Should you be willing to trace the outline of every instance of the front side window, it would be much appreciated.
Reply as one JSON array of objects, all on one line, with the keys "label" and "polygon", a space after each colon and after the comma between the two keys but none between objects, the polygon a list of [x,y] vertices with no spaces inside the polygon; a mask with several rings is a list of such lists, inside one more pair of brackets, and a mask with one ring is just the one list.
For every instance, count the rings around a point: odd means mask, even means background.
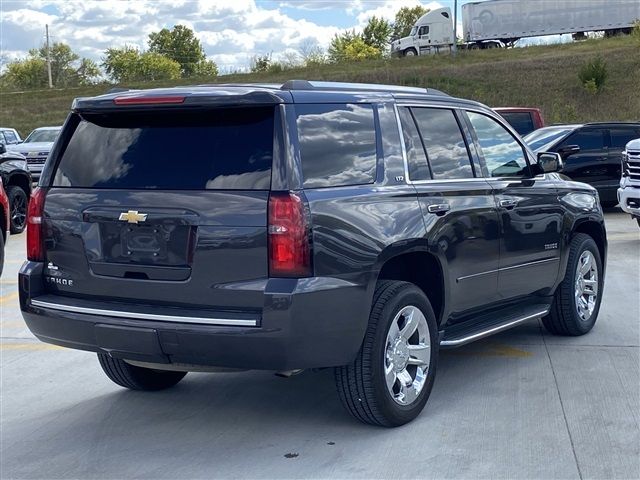
[{"label": "front side window", "polygon": [[13,144],[18,143],[18,140],[15,134],[11,131],[4,131],[4,137],[6,141],[7,144]]},{"label": "front side window", "polygon": [[524,177],[527,173],[527,163],[523,148],[509,132],[509,131],[492,118],[488,116],[474,112],[467,112],[470,121],[475,131],[482,154],[485,160],[490,177]]},{"label": "front side window", "polygon": [[468,150],[454,112],[448,109],[428,108],[412,108],[426,151],[428,160],[434,179],[450,179],[473,178],[474,175]]},{"label": "front side window", "polygon": [[601,129],[582,129],[566,138],[559,147],[561,150],[563,147],[577,145],[581,151],[603,150],[605,144],[604,135],[605,131]]},{"label": "front side window", "polygon": [[330,187],[368,184],[373,183],[375,179],[377,158],[376,135],[373,107],[367,104],[299,104],[295,106],[304,184],[306,188]]},{"label": "front side window", "polygon": [[424,35],[428,35],[429,33],[429,26],[421,26],[419,30],[419,34],[420,36]]}]

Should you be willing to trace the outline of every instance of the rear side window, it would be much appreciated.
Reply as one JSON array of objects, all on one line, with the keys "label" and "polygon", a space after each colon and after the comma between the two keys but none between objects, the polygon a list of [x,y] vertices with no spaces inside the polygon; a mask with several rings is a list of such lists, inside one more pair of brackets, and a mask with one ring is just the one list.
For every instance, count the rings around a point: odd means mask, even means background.
[{"label": "rear side window", "polygon": [[94,114],[83,116],[65,149],[54,176],[53,185],[59,187],[122,189],[198,190],[203,189],[238,190],[268,190],[270,186],[274,129],[274,107],[211,110],[204,112],[162,112]]},{"label": "rear side window", "polygon": [[611,146],[614,148],[620,149],[620,148],[624,149],[627,143],[635,139],[640,138],[640,128],[635,129],[631,128],[613,128],[610,130],[611,142]]},{"label": "rear side window", "polygon": [[474,175],[468,150],[458,123],[452,110],[432,108],[412,108],[416,121],[426,149],[428,159],[434,179],[450,179],[473,178]]},{"label": "rear side window", "polygon": [[304,187],[309,188],[355,185],[374,183],[376,168],[376,135],[373,109],[371,105],[361,104],[300,104],[295,106],[304,182]]},{"label": "rear side window", "polygon": [[520,135],[524,135],[536,129],[535,128],[531,114],[526,112],[501,112],[500,114]]},{"label": "rear side window", "polygon": [[409,179],[413,181],[432,179],[428,165],[427,159],[420,136],[409,108],[403,107],[398,109],[402,127],[409,172]]}]

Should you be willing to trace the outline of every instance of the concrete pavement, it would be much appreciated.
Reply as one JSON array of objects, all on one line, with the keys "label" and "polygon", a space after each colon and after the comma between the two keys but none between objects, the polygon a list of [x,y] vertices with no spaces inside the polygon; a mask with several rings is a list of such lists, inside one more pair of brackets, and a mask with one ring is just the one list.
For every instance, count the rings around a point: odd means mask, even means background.
[{"label": "concrete pavement", "polygon": [[24,236],[13,236],[8,244],[6,269],[0,282],[1,344],[0,478],[556,478],[640,478],[640,229],[628,216],[614,211],[606,213],[610,248],[604,302],[594,331],[581,338],[552,337],[535,321],[464,348],[442,352],[434,391],[423,414],[411,424],[391,430],[361,425],[344,412],[338,400],[330,371],[308,372],[285,380],[266,372],[214,374],[190,374],[176,388],[158,393],[131,392],[115,386],[103,375],[93,354],[40,344],[27,330],[17,309],[16,273],[24,256]]}]

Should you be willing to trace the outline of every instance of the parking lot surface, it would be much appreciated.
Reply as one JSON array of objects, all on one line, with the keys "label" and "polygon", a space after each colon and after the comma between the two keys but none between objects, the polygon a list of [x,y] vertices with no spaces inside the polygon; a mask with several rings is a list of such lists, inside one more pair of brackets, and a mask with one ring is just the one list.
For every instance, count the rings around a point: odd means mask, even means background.
[{"label": "parking lot surface", "polygon": [[596,327],[587,336],[572,338],[550,336],[536,321],[469,346],[442,352],[434,390],[424,412],[411,424],[392,430],[365,426],[354,421],[340,406],[330,371],[308,372],[283,380],[268,372],[209,374],[190,373],[177,387],[163,392],[141,393],[120,389],[103,375],[94,354],[41,344],[28,331],[19,312],[16,277],[25,254],[24,235],[11,237],[7,247],[5,271],[0,281],[1,345],[0,478],[495,478],[637,478],[640,474],[640,328],[640,229],[630,217],[614,210],[606,214],[609,243],[608,269],[603,304]]}]

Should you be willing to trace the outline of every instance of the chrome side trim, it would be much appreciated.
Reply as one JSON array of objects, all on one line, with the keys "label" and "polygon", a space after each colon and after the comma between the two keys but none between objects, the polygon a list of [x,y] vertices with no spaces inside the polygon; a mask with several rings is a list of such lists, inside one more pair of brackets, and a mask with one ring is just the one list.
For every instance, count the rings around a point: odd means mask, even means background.
[{"label": "chrome side trim", "polygon": [[530,320],[544,316],[549,312],[550,308],[549,307],[521,317],[517,318],[505,323],[493,326],[489,329],[477,332],[468,336],[451,340],[443,340],[440,342],[440,346],[445,347],[455,347],[464,345],[511,328]]},{"label": "chrome side trim", "polygon": [[196,317],[179,316],[152,314],[114,310],[100,309],[67,305],[48,302],[35,299],[29,303],[36,307],[62,311],[94,315],[98,315],[121,318],[147,320],[151,320],[167,322],[231,326],[253,327],[257,326],[257,320],[243,319],[224,319],[218,318]]},{"label": "chrome side trim", "polygon": [[507,267],[504,267],[492,270],[487,271],[464,276],[462,276],[456,279],[456,283],[467,279],[490,274],[498,273],[502,271],[506,271],[524,267],[553,262],[557,262],[561,259],[558,257],[551,258],[535,261]]}]

